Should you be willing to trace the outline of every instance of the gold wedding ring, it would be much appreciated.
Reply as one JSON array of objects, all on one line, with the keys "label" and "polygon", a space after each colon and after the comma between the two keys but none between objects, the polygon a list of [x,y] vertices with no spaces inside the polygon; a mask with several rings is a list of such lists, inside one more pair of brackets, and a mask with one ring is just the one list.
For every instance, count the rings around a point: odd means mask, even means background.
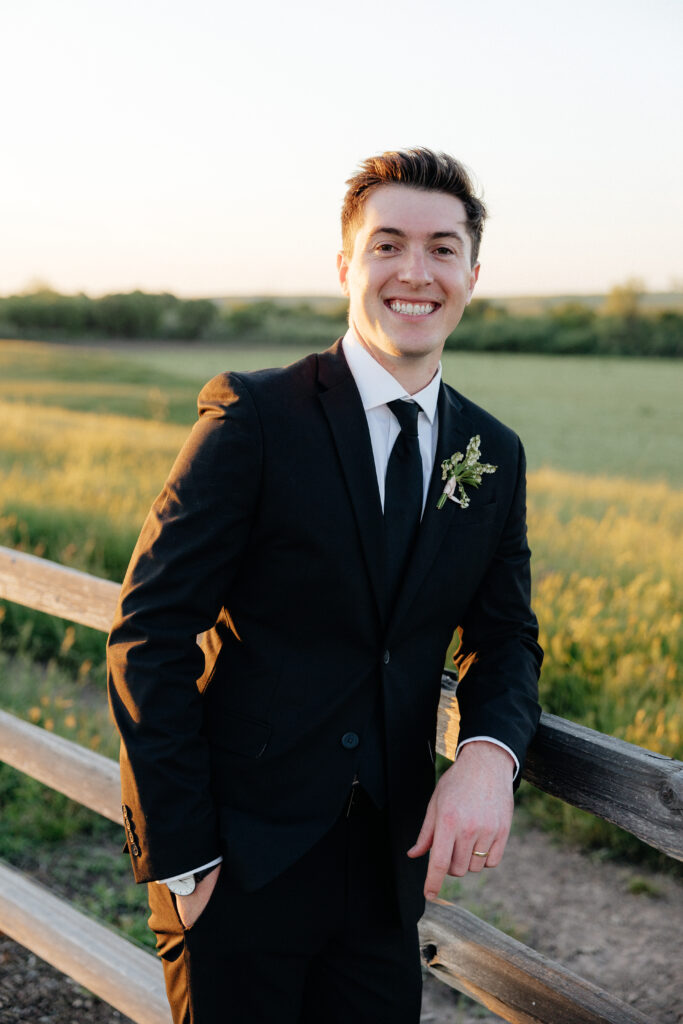
[{"label": "gold wedding ring", "polygon": [[477,851],[473,851],[472,855],[474,856],[486,858],[488,855],[490,851],[482,852]]}]

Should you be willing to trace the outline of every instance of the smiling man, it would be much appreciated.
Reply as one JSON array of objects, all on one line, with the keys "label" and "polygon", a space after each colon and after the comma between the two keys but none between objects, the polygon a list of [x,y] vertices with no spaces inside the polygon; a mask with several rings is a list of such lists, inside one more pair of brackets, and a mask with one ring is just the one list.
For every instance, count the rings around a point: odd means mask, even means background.
[{"label": "smiling man", "polygon": [[406,371],[415,373],[418,387],[430,382],[437,369],[445,338],[454,330],[471,298],[479,274],[479,264],[472,256],[479,243],[468,234],[467,216],[462,200],[455,195],[412,188],[408,193],[405,185],[388,184],[371,191],[362,206],[363,220],[358,224],[358,214],[346,228],[344,251],[338,255],[338,269],[343,290],[350,300],[350,324],[357,339],[386,370],[400,378]]},{"label": "smiling man", "polygon": [[[441,381],[440,358],[446,337],[456,328],[477,281],[479,247],[485,212],[463,167],[453,158],[422,149],[371,157],[347,183],[338,276],[349,301],[349,331],[330,349],[283,369],[221,375],[206,386],[199,397],[199,418],[147,520],[127,574],[109,645],[111,705],[120,731],[124,818],[136,879],[146,883],[175,1022],[198,1024],[241,1021],[287,1024],[416,1024],[421,1009],[417,925],[426,898],[436,897],[444,877],[496,866],[502,857],[511,822],[513,786],[538,721],[537,682],[541,656],[529,600],[529,551],[526,540],[524,455],[517,435]],[[458,685],[461,725],[457,760],[433,786],[436,718],[444,654],[457,626],[470,669]]]}]

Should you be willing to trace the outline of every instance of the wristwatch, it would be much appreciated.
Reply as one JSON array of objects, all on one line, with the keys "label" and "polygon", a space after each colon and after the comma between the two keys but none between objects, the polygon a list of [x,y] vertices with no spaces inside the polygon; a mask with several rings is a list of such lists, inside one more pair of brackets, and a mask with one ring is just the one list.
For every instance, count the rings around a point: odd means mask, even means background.
[{"label": "wristwatch", "polygon": [[217,865],[212,866],[176,879],[170,880],[165,883],[171,892],[175,894],[184,896],[189,895],[194,891],[197,883],[209,875]]}]

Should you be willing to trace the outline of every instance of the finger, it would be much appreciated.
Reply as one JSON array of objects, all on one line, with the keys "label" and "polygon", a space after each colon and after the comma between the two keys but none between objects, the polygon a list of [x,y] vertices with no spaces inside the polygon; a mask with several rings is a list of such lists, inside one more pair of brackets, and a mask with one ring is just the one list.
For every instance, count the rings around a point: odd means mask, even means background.
[{"label": "finger", "polygon": [[503,857],[509,833],[507,830],[505,833],[496,837],[491,845],[488,856],[486,860],[485,866],[489,868],[497,867],[500,863]]},{"label": "finger", "polygon": [[473,873],[478,873],[484,869],[488,864],[493,844],[493,838],[483,838],[479,835],[472,848],[469,866],[469,871]]},{"label": "finger", "polygon": [[[480,849],[475,843],[475,835],[474,828],[463,826],[458,835],[452,851],[451,860],[448,873],[457,877],[463,877],[470,871],[473,858],[471,853],[475,849]],[[486,847],[481,847],[481,849],[486,849]]]},{"label": "finger", "polygon": [[426,898],[430,900],[437,897],[450,866],[453,853],[453,831],[443,826],[443,821],[436,827],[429,859],[429,865],[424,890]]},{"label": "finger", "polygon": [[430,800],[426,811],[425,818],[416,843],[407,851],[407,855],[412,858],[420,857],[426,853],[432,845],[434,832],[435,810],[433,800]]}]

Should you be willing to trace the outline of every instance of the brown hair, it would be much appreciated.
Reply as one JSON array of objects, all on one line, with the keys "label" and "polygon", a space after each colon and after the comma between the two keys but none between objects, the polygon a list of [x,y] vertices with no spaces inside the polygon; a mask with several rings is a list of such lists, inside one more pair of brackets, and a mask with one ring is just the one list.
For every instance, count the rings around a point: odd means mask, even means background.
[{"label": "brown hair", "polygon": [[486,215],[484,203],[476,196],[470,175],[462,163],[447,154],[434,152],[428,148],[421,148],[399,151],[389,151],[362,161],[356,174],[347,180],[347,190],[344,200],[341,214],[343,251],[346,257],[351,258],[356,233],[362,220],[365,203],[372,192],[381,185],[400,184],[427,191],[444,192],[460,199],[465,209],[467,221],[466,227],[471,240],[471,264],[476,264]]}]

